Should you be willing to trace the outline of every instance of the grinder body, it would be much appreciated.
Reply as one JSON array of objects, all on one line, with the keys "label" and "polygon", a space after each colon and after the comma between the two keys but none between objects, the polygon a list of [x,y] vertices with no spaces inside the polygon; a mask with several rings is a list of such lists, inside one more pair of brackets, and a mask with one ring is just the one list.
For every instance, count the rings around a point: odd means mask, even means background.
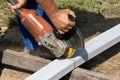
[{"label": "grinder body", "polygon": [[31,34],[39,45],[44,47],[46,48],[57,57],[61,57],[69,46],[66,42],[57,38],[54,34],[52,26],[47,22],[39,15],[37,13],[35,10],[21,9],[22,10],[20,14],[19,13],[20,20],[21,18],[22,23],[25,27]]}]

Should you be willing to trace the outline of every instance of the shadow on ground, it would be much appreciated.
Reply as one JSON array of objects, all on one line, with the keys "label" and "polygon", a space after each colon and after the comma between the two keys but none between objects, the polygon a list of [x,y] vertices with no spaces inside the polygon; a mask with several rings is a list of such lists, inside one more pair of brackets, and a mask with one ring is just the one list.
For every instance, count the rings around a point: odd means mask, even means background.
[{"label": "shadow on ground", "polygon": [[0,75],[1,77],[3,67],[2,62],[2,57],[3,55],[1,51],[0,52]]},{"label": "shadow on ground", "polygon": [[75,10],[78,11],[76,13],[77,17],[76,24],[78,26],[82,33],[85,39],[86,38],[87,38],[93,35],[97,32],[100,32],[101,33],[107,30],[120,23],[120,17],[116,18],[106,18],[100,13],[96,14],[98,13],[94,13],[85,11],[79,11]]}]

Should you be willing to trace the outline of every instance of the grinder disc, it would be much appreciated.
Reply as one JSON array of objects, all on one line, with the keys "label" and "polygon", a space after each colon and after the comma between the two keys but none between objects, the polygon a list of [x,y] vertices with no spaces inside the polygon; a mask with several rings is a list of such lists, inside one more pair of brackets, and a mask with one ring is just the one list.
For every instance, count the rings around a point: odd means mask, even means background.
[{"label": "grinder disc", "polygon": [[74,54],[76,50],[76,48],[82,49],[83,47],[84,49],[84,40],[82,35],[80,31],[77,27],[73,27],[73,29],[66,33],[61,35],[62,34],[57,34],[57,37],[62,40],[63,40],[67,43],[69,47],[68,47],[63,55],[63,57],[68,58],[72,57]]},{"label": "grinder disc", "polygon": [[64,54],[63,53],[63,57],[68,58],[72,57],[74,54],[76,50],[77,49],[72,48],[68,48]]}]

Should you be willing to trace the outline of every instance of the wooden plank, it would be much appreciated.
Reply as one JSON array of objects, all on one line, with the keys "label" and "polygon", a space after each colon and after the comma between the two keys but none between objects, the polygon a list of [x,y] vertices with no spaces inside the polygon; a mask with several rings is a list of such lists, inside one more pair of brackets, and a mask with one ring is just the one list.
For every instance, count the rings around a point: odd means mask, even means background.
[{"label": "wooden plank", "polygon": [[[59,79],[71,71],[78,66],[84,63],[90,59],[104,51],[114,45],[118,43],[119,41],[120,43],[120,24],[118,24],[118,25],[105,32],[98,36],[85,43],[85,49],[79,50],[78,48],[76,52],[76,53],[73,58],[67,59],[57,59],[47,65],[43,68],[39,70],[24,80],[57,80]],[[64,65],[67,64],[69,65]],[[50,75],[47,74],[49,73]],[[58,65],[60,66],[57,66]]]},{"label": "wooden plank", "polygon": [[0,57],[1,63],[5,64],[19,68],[31,71],[36,71],[41,68],[52,61],[49,60],[46,60],[46,59],[35,56],[34,56],[27,54],[19,52],[18,52],[11,50],[8,49],[4,51],[0,51]]},{"label": "wooden plank", "polygon": [[[101,73],[87,70],[80,68],[76,68],[76,69],[72,71],[70,77],[66,78],[68,77],[65,77],[64,80],[120,80],[120,79],[112,77],[112,76]],[[69,76],[69,75],[68,74],[68,76]]]}]

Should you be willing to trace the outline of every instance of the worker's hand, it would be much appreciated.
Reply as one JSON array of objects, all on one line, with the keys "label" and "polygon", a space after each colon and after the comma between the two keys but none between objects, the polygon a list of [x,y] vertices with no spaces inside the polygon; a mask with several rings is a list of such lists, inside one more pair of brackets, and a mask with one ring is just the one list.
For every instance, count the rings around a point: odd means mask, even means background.
[{"label": "worker's hand", "polygon": [[18,3],[15,5],[10,4],[12,3],[8,3],[8,7],[9,7],[12,13],[16,15],[15,9],[18,9],[24,6],[25,5],[27,0],[17,0]]},{"label": "worker's hand", "polygon": [[75,22],[70,21],[69,17],[67,16],[69,15],[73,15],[71,16],[76,17],[74,12],[72,10],[66,9],[63,9],[59,10],[54,13],[50,16],[49,16],[53,24],[56,28],[60,34],[63,34],[67,32],[72,29],[72,28],[75,24]]}]

